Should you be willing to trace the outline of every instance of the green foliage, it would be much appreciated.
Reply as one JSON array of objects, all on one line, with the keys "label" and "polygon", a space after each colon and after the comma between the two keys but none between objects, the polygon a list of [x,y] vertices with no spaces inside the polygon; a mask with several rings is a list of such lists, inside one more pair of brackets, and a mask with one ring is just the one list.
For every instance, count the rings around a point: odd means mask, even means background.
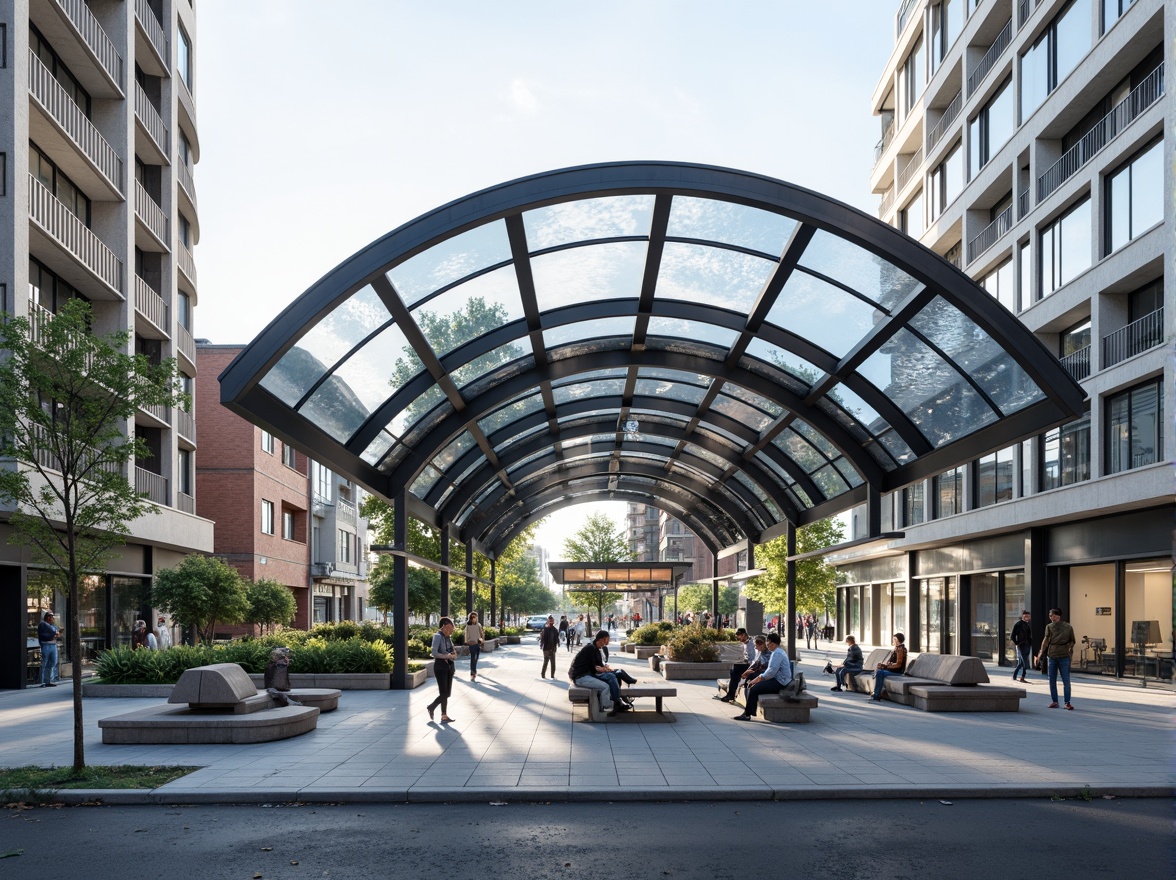
[{"label": "green foliage", "polygon": [[199,555],[190,555],[174,568],[162,570],[156,576],[152,592],[154,605],[168,611],[182,626],[195,625],[205,643],[211,642],[217,624],[236,624],[244,621],[249,611],[249,604],[243,580],[237,571],[218,558]]},{"label": "green foliage", "polygon": [[245,591],[248,607],[245,617],[246,622],[259,625],[266,629],[276,625],[288,626],[293,620],[297,609],[295,597],[289,588],[273,579],[262,579],[245,586]]},{"label": "green foliage", "polygon": [[639,645],[660,645],[664,644],[669,635],[675,628],[672,622],[666,621],[660,621],[643,625],[633,630],[629,635],[628,640]]},{"label": "green foliage", "polygon": [[717,661],[719,654],[712,637],[713,631],[709,631],[699,627],[682,627],[671,634],[665,643],[671,660],[687,662],[712,662]]},{"label": "green foliage", "polygon": [[[679,587],[677,594],[677,607],[674,612],[701,612],[711,610],[713,596],[710,584],[692,583]],[[719,596],[719,614],[735,614],[737,610],[738,596],[738,589],[730,586],[720,587]]]},{"label": "green foliage", "polygon": [[[781,537],[756,548],[756,561],[767,573],[747,582],[745,589],[747,597],[759,602],[769,611],[786,609],[786,572],[787,540]],[[796,609],[801,612],[808,611],[818,612],[836,607],[836,570],[819,557],[798,562],[796,568]],[[835,517],[804,526],[797,531],[797,553],[807,553],[839,543],[844,539],[844,524]]]}]

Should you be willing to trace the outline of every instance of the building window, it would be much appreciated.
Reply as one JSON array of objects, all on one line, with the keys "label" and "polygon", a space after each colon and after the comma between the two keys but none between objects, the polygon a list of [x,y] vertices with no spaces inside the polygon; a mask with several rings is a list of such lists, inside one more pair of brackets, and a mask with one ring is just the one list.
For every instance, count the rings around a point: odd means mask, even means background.
[{"label": "building window", "polygon": [[34,144],[29,144],[29,172],[77,218],[88,228],[91,224],[91,202],[75,184]]},{"label": "building window", "polygon": [[179,133],[178,152],[179,159],[188,169],[192,169],[192,152],[189,140],[181,130]]},{"label": "building window", "polygon": [[1090,421],[1088,416],[1050,431],[1043,435],[1041,441],[1041,465],[1040,490],[1045,491],[1090,479]]},{"label": "building window", "polygon": [[285,466],[292,468],[296,468],[296,450],[291,446],[289,444],[283,443],[282,461]]},{"label": "building window", "polygon": [[1008,447],[977,460],[975,464],[975,493],[974,508],[979,508],[1014,499],[1014,447]]},{"label": "building window", "polygon": [[177,70],[184,84],[190,93],[194,93],[191,41],[181,24],[178,28],[177,57]]},{"label": "building window", "polygon": [[183,494],[191,496],[194,494],[192,483],[192,451],[180,448],[178,451],[177,474],[178,484],[178,490]]},{"label": "building window", "polygon": [[347,531],[338,530],[338,562],[349,564],[352,562],[352,551],[351,553],[352,543],[351,536]]},{"label": "building window", "polygon": [[192,246],[191,225],[187,218],[181,213],[177,213],[178,220],[177,227],[177,233],[179,242],[186,248],[190,250]]},{"label": "building window", "polygon": [[1109,254],[1164,220],[1163,194],[1163,140],[1154,143],[1107,179],[1106,242],[1105,253]]},{"label": "building window", "polygon": [[903,99],[904,117],[911,111],[921,94],[925,85],[925,69],[923,57],[923,39],[921,35],[904,63],[901,72],[901,86]]},{"label": "building window", "polygon": [[282,531],[284,540],[295,540],[295,515],[293,511],[283,509],[282,518],[283,527]]},{"label": "building window", "polygon": [[981,286],[1004,306],[1011,311],[1015,309],[1015,296],[1013,262],[1010,258],[980,280]]},{"label": "building window", "polygon": [[1073,0],[1056,16],[1039,38],[1021,58],[1021,120],[1023,124],[1036,109],[1088,52],[1091,46],[1091,0]]},{"label": "building window", "polygon": [[69,299],[89,300],[66,282],[59,278],[35,259],[29,258],[29,303],[34,303],[54,313],[58,312]]},{"label": "building window", "polygon": [[909,236],[916,239],[921,237],[925,229],[925,223],[922,190],[899,212],[900,230]]},{"label": "building window", "polygon": [[963,512],[963,477],[964,471],[962,467],[958,467],[933,478],[933,502],[934,506],[933,517],[940,518],[954,515]]},{"label": "building window", "polygon": [[332,500],[331,481],[330,482],[331,471],[320,464],[313,463],[316,471],[315,480],[315,494],[318,499],[328,503]]},{"label": "building window", "polygon": [[937,69],[962,30],[964,19],[964,0],[945,0],[931,9],[932,25],[931,58],[933,71]]},{"label": "building window", "polygon": [[1089,268],[1091,264],[1091,210],[1089,197],[1084,199],[1043,230],[1040,235],[1041,253],[1041,286],[1042,296],[1049,295]]},{"label": "building window", "polygon": [[1014,112],[1010,76],[997,92],[968,124],[969,156],[969,179],[973,179],[978,173],[1010,138],[1015,128]]},{"label": "building window", "polygon": [[1107,473],[1116,473],[1157,462],[1162,452],[1161,382],[1156,380],[1107,399]]},{"label": "building window", "polygon": [[177,323],[186,330],[191,331],[191,319],[192,313],[190,296],[181,290],[177,295]]},{"label": "building window", "polygon": [[1026,240],[1020,244],[1018,249],[1019,287],[1018,293],[1019,297],[1018,307],[1022,310],[1029,307],[1034,300],[1032,286],[1032,268],[1030,242]]},{"label": "building window", "polygon": [[1108,31],[1127,10],[1134,4],[1135,0],[1101,0],[1102,4],[1102,33]]},{"label": "building window", "polygon": [[1059,357],[1064,358],[1090,348],[1092,320],[1088,317],[1059,334]]},{"label": "building window", "polygon": [[62,89],[87,118],[91,118],[91,97],[60,59],[49,44],[35,27],[29,26],[29,49],[44,65]]},{"label": "building window", "polygon": [[919,482],[902,490],[903,515],[903,526],[913,526],[924,522],[925,517],[924,513],[925,483]]},{"label": "building window", "polygon": [[261,505],[261,532],[265,534],[274,534],[275,524],[275,514],[273,502],[266,500],[262,500]]},{"label": "building window", "polygon": [[268,432],[263,430],[261,433],[261,449],[268,454],[274,454],[274,436]]},{"label": "building window", "polygon": [[956,144],[931,174],[930,183],[929,210],[933,221],[955,200],[962,190],[964,183],[962,142]]}]

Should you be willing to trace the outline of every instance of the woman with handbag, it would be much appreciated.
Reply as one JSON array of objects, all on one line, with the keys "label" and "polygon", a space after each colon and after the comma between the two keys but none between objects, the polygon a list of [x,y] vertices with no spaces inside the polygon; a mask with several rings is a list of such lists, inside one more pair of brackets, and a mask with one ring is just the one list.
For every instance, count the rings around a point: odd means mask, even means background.
[{"label": "woman with handbag", "polygon": [[469,651],[471,681],[475,681],[477,676],[477,664],[484,641],[484,628],[480,625],[477,612],[470,612],[464,630],[463,641]]}]

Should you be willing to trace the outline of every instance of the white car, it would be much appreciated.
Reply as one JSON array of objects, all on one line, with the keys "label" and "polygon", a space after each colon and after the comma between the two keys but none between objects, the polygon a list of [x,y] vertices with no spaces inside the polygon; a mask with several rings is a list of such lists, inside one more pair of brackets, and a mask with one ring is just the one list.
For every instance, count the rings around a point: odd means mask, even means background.
[{"label": "white car", "polygon": [[542,630],[546,623],[548,615],[534,615],[529,617],[526,622],[526,629],[534,631]]}]

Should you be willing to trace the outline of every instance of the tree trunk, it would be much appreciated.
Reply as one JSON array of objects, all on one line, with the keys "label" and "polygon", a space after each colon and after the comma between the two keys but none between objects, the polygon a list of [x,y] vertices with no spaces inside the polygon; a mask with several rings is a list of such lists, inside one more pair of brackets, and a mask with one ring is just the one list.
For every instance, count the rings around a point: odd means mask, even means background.
[{"label": "tree trunk", "polygon": [[[73,712],[73,737],[74,741],[73,760],[73,773],[80,776],[85,768],[85,735],[82,696],[81,654],[82,650],[79,603],[79,579],[76,572],[71,572],[69,577],[71,602],[69,627],[71,651],[71,669]],[[61,662],[62,645],[59,649],[58,664]]]}]

